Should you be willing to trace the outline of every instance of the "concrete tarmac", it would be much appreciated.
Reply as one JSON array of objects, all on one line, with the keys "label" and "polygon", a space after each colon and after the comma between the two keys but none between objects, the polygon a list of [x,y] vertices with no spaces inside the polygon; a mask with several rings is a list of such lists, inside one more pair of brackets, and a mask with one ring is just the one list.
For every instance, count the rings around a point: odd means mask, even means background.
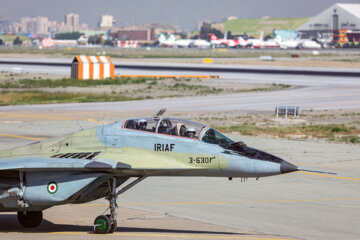
[{"label": "concrete tarmac", "polygon": [[94,217],[104,212],[107,207],[97,204],[83,204],[79,205],[67,205],[54,207],[44,211],[44,219],[40,227],[33,229],[24,229],[18,224],[16,214],[12,213],[0,213],[0,239],[50,239],[100,239],[104,238],[140,240],[145,239],[154,240],[181,239],[247,239],[270,240],[281,240],[292,239],[284,236],[247,231],[243,231],[235,228],[220,226],[216,225],[173,216],[166,213],[156,213],[128,208],[123,207],[119,208],[120,215],[117,217],[118,226],[114,234],[108,235],[98,235],[92,233]]}]

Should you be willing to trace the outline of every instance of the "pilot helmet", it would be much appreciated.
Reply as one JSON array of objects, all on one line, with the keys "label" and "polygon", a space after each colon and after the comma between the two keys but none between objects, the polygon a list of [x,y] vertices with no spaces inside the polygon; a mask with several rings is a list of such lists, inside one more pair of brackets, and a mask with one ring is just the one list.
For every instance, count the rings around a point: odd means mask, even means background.
[{"label": "pilot helmet", "polygon": [[188,128],[187,131],[187,136],[191,137],[195,137],[196,131],[194,128]]},{"label": "pilot helmet", "polygon": [[144,119],[142,119],[138,121],[138,128],[141,129],[146,129],[147,125],[147,121]]}]

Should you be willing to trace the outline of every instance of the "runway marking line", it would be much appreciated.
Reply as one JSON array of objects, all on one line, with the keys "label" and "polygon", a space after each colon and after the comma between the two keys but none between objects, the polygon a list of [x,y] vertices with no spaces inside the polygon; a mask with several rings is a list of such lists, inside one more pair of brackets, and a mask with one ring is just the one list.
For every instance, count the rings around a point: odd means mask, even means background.
[{"label": "runway marking line", "polygon": [[106,123],[103,121],[99,121],[95,119],[91,118],[88,118],[90,119],[86,119],[90,122],[102,124]]},{"label": "runway marking line", "polygon": [[3,136],[15,138],[19,138],[32,140],[43,141],[44,139],[32,137],[29,137],[17,135],[8,134],[0,133],[0,136]]},{"label": "runway marking line", "polygon": [[341,179],[352,180],[356,181],[360,181],[360,178],[354,178],[344,177],[329,175],[317,173],[313,173],[309,172],[297,171],[300,173],[312,175],[324,177],[334,178]]},{"label": "runway marking line", "polygon": [[[4,113],[0,113],[0,118],[15,117],[33,118],[39,119],[56,120],[75,120],[77,119],[66,117],[48,116],[42,115],[24,114],[5,113]],[[102,124],[106,122],[95,120],[97,119],[90,118],[86,119],[91,122],[97,123],[101,123]]]},{"label": "runway marking line", "polygon": [[[291,240],[293,239],[285,238],[269,238],[263,237],[265,238],[257,237],[252,237],[224,236],[220,236],[200,235],[190,235],[160,234],[146,234],[126,233],[114,233],[112,234],[107,235],[110,236],[114,236],[112,235],[119,236],[132,236],[153,237],[164,237],[185,238],[192,238],[213,239],[239,239],[260,240]],[[46,234],[67,235],[90,235],[93,233],[83,232],[50,232]]]},{"label": "runway marking line", "polygon": [[[184,202],[162,203],[129,203],[117,204],[120,206],[140,206],[159,205],[186,205],[207,204],[231,204],[252,203],[283,203],[304,202],[319,202],[340,201],[360,201],[360,198],[355,198],[353,199],[349,198],[345,198],[343,199],[310,199],[280,200],[270,200],[248,201],[220,201],[198,202]],[[108,206],[108,204],[81,204],[75,206],[86,207],[101,207]]]},{"label": "runway marking line", "polygon": [[0,115],[1,118],[14,117],[32,118],[39,119],[56,120],[74,120],[73,118],[65,117],[48,116],[44,115],[25,114],[21,114],[5,112],[1,112]]}]

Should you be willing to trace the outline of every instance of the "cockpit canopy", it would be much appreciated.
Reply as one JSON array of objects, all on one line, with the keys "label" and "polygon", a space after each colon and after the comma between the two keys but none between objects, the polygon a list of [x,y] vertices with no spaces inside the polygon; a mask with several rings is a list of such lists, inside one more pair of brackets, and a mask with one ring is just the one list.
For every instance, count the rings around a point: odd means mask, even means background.
[{"label": "cockpit canopy", "polygon": [[186,120],[179,119],[173,118],[139,118],[135,119],[131,119],[126,121],[123,128],[133,129],[137,130],[170,135],[177,136],[181,137],[198,138],[201,131],[207,127],[206,125]]},{"label": "cockpit canopy", "polygon": [[203,141],[207,143],[221,145],[226,145],[234,142],[234,141],[225,136],[219,132],[211,128],[209,128],[204,134],[202,138],[202,142]]},{"label": "cockpit canopy", "polygon": [[219,145],[232,143],[233,141],[214,129],[207,126],[203,124],[191,121],[173,118],[151,118],[139,118],[127,120],[124,125],[124,128],[132,129],[142,131],[150,132],[175,136],[191,138],[201,140],[206,143],[215,144]]}]

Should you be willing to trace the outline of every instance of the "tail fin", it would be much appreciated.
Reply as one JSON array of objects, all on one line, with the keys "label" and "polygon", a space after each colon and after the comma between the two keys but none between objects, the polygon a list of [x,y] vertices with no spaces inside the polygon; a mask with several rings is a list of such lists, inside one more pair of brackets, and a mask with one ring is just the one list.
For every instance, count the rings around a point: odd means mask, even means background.
[{"label": "tail fin", "polygon": [[170,34],[168,38],[169,41],[175,41],[176,39],[174,35],[172,34]]},{"label": "tail fin", "polygon": [[166,40],[166,38],[164,34],[163,33],[159,33],[158,37],[158,41],[161,42],[165,42]]},{"label": "tail fin", "polygon": [[218,39],[215,34],[211,33],[208,35],[210,36],[210,40],[218,40]]}]

